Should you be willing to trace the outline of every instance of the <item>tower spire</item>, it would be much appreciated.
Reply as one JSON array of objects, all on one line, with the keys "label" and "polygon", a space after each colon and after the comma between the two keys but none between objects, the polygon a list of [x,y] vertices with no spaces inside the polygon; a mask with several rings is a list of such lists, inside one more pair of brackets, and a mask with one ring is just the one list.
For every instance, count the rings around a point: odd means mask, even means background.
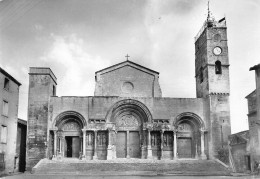
[{"label": "tower spire", "polygon": [[210,13],[209,4],[209,0],[208,1],[208,10],[207,8],[208,12],[207,17],[207,21],[209,21],[210,17]]}]

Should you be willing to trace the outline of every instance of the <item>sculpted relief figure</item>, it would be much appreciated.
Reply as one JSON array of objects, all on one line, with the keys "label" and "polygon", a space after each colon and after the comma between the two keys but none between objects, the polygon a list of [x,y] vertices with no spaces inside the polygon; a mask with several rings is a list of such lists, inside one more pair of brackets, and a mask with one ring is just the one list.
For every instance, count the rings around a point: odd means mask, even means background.
[{"label": "sculpted relief figure", "polygon": [[80,130],[80,129],[79,125],[75,122],[69,122],[65,124],[64,125],[62,128],[63,130],[68,131]]},{"label": "sculpted relief figure", "polygon": [[139,124],[138,119],[137,119],[132,115],[124,115],[126,116],[122,116],[122,117],[117,119],[116,124],[117,122],[117,126],[137,126],[135,127],[139,126]]}]

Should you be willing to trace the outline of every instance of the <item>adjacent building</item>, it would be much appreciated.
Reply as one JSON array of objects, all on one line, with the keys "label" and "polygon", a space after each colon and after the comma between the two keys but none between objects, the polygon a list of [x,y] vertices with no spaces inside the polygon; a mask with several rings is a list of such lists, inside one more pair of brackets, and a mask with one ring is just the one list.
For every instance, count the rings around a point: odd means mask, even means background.
[{"label": "adjacent building", "polygon": [[248,105],[248,122],[249,130],[230,135],[229,135],[231,160],[235,171],[238,172],[256,172],[257,166],[260,162],[260,64],[250,67],[250,71],[254,70],[255,72],[256,85],[256,89],[246,96],[247,101]]},{"label": "adjacent building", "polygon": [[16,164],[16,147],[17,125],[18,107],[19,95],[19,88],[21,84],[13,77],[3,69],[0,66],[0,174],[14,172]]}]

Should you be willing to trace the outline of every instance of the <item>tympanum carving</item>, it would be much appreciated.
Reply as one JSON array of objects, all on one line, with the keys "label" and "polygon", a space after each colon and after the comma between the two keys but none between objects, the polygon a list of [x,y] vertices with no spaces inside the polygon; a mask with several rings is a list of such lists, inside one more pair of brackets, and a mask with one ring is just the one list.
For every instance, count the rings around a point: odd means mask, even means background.
[{"label": "tympanum carving", "polygon": [[125,115],[120,118],[117,118],[116,123],[117,126],[122,127],[136,127],[140,126],[138,119],[134,118],[136,117],[132,115]]},{"label": "tympanum carving", "polygon": [[74,122],[67,122],[69,123],[65,123],[62,128],[63,131],[76,131],[80,130],[80,125],[79,127],[78,123]]}]

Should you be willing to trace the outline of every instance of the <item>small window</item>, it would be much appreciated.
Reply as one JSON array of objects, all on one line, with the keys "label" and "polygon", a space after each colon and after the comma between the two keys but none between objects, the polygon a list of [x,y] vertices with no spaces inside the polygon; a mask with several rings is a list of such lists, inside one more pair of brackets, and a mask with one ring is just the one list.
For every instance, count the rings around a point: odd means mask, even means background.
[{"label": "small window", "polygon": [[1,138],[0,139],[1,139],[1,143],[7,143],[7,127],[2,125],[1,128],[1,132],[0,130],[1,134]]},{"label": "small window", "polygon": [[215,62],[215,73],[218,74],[222,74],[222,69],[221,62],[219,60]]},{"label": "small window", "polygon": [[56,96],[56,88],[53,84],[53,96]]},{"label": "small window", "polygon": [[2,114],[6,116],[8,116],[8,102],[4,100],[3,103],[3,109]]},{"label": "small window", "polygon": [[4,83],[4,89],[9,90],[9,79],[5,78]]},{"label": "small window", "polygon": [[203,68],[201,66],[200,71],[200,83],[202,83],[204,79],[202,78],[204,78],[203,75]]}]

